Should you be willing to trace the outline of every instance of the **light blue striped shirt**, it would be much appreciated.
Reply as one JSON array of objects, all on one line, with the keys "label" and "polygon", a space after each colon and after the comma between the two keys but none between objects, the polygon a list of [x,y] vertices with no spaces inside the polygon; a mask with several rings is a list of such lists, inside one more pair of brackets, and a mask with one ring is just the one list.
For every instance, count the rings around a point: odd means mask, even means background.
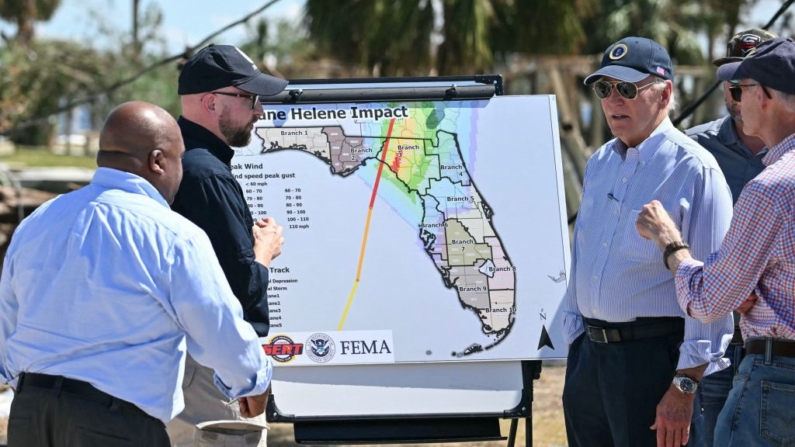
[{"label": "light blue striped shirt", "polygon": [[63,376],[88,382],[108,394],[132,403],[159,420],[169,421],[184,408],[182,387],[186,350],[199,362],[216,370],[216,386],[230,398],[264,393],[269,384],[273,370],[251,326],[244,321],[241,306],[232,293],[204,231],[170,209],[161,195],[143,178],[117,170],[99,168],[88,186],[45,203],[18,227],[7,252],[0,282],[0,381],[16,386],[21,371]]},{"label": "light blue striped shirt", "polygon": [[628,322],[640,317],[685,316],[685,337],[680,349],[678,369],[690,368],[712,362],[705,373],[717,371],[728,365],[721,357],[732,337],[733,321],[730,314],[709,325],[684,315],[677,302],[674,278],[665,267],[658,247],[638,234],[635,224],[642,206],[655,199],[661,202],[682,233],[683,239],[691,245],[691,252],[696,259],[703,259],[718,249],[729,226],[732,215],[732,196],[714,157],[707,151],[675,128],[667,117],[647,139],[635,148],[629,148],[616,138],[598,149],[588,162],[584,179],[582,201],[574,232],[571,275],[564,301],[564,337],[570,344],[583,332],[582,316],[612,322]]}]

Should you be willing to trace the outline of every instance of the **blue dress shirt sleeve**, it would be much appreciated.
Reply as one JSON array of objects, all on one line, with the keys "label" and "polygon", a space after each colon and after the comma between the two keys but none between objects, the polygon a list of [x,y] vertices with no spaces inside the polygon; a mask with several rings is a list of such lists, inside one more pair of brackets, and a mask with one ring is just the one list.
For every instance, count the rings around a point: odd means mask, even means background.
[{"label": "blue dress shirt sleeve", "polygon": [[172,207],[176,211],[203,229],[207,234],[226,278],[234,294],[242,305],[246,318],[252,325],[260,336],[268,335],[268,323],[267,290],[269,279],[269,271],[265,266],[255,261],[252,230],[253,220],[237,183],[231,176],[211,175],[199,181],[182,183],[177,199]]},{"label": "blue dress shirt sleeve", "polygon": [[10,277],[13,266],[6,255],[0,281],[0,383],[11,383],[13,387],[15,383],[9,373],[6,364],[8,340],[14,327],[16,326],[18,308],[18,304],[12,288]]},{"label": "blue dress shirt sleeve", "polygon": [[[704,259],[713,252],[718,250],[731,222],[733,201],[730,190],[721,173],[715,168],[706,168],[700,181],[694,182],[693,203],[683,211],[682,226],[681,230],[683,237],[691,246],[691,253],[698,259]],[[685,317],[685,334],[684,341],[680,348],[680,356],[677,369],[692,368],[709,362],[705,375],[725,368],[728,364],[722,357],[733,335],[733,316],[729,313],[711,323],[703,323],[691,317]]]},{"label": "blue dress shirt sleeve", "polygon": [[243,320],[242,308],[224,278],[223,272],[214,257],[211,243],[203,233],[174,246],[170,282],[172,286],[170,301],[178,322],[187,333],[187,351],[200,363],[213,369],[216,374],[216,386],[230,398],[261,394],[268,388],[272,373],[272,366],[261,347],[257,335],[249,323]]}]

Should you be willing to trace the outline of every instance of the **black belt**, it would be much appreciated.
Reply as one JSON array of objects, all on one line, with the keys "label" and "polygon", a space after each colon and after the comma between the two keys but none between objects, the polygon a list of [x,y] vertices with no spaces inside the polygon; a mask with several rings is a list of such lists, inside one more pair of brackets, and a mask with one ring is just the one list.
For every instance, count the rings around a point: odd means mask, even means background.
[{"label": "black belt", "polygon": [[620,323],[612,323],[596,320],[583,318],[586,335],[594,342],[599,343],[616,343],[647,338],[660,336],[680,334],[684,334],[684,319],[679,317],[659,317],[655,318],[639,318],[632,322]]},{"label": "black belt", "polygon": [[795,357],[795,341],[791,340],[768,338],[756,338],[754,339],[750,339],[745,342],[745,355],[758,354],[768,355],[768,353],[772,356],[791,357]]},{"label": "black belt", "polygon": [[96,388],[87,382],[63,377],[34,373],[21,373],[17,388],[17,393],[21,393],[25,388],[34,388],[38,389],[51,390],[59,394],[64,393],[72,395],[87,400],[110,406],[114,404],[120,406],[128,406],[137,411],[142,412],[137,406],[121,399],[119,399]]}]

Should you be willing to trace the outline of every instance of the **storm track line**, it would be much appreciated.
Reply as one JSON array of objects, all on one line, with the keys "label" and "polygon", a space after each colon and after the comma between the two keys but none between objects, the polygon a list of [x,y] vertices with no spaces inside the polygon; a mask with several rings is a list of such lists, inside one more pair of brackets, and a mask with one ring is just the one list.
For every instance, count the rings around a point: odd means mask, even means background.
[{"label": "storm track line", "polygon": [[387,159],[387,153],[395,120],[391,119],[389,125],[382,155],[379,165],[370,201],[364,230],[357,270],[354,284],[351,291],[342,316],[338,326],[337,331],[342,331],[348,313],[360,281],[360,277],[364,259],[368,237],[370,224],[375,201],[383,169]]}]

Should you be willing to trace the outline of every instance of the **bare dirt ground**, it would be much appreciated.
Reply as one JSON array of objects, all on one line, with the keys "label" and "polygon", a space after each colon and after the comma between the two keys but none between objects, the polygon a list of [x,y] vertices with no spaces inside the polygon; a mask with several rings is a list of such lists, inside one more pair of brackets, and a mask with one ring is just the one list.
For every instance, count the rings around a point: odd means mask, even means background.
[{"label": "bare dirt ground", "polygon": [[[565,366],[550,366],[545,364],[539,380],[535,382],[534,391],[532,430],[534,447],[566,447],[565,429],[563,419],[561,398],[565,371]],[[299,446],[294,440],[292,425],[286,424],[271,424],[268,442],[269,447],[294,447]],[[422,444],[429,447],[492,447],[505,446],[507,441],[492,441],[491,442],[465,443]],[[525,446],[525,421],[521,420],[518,425],[516,446]],[[0,419],[0,445],[5,444],[7,419]],[[510,421],[504,419],[501,423],[503,437],[508,437]]]}]

